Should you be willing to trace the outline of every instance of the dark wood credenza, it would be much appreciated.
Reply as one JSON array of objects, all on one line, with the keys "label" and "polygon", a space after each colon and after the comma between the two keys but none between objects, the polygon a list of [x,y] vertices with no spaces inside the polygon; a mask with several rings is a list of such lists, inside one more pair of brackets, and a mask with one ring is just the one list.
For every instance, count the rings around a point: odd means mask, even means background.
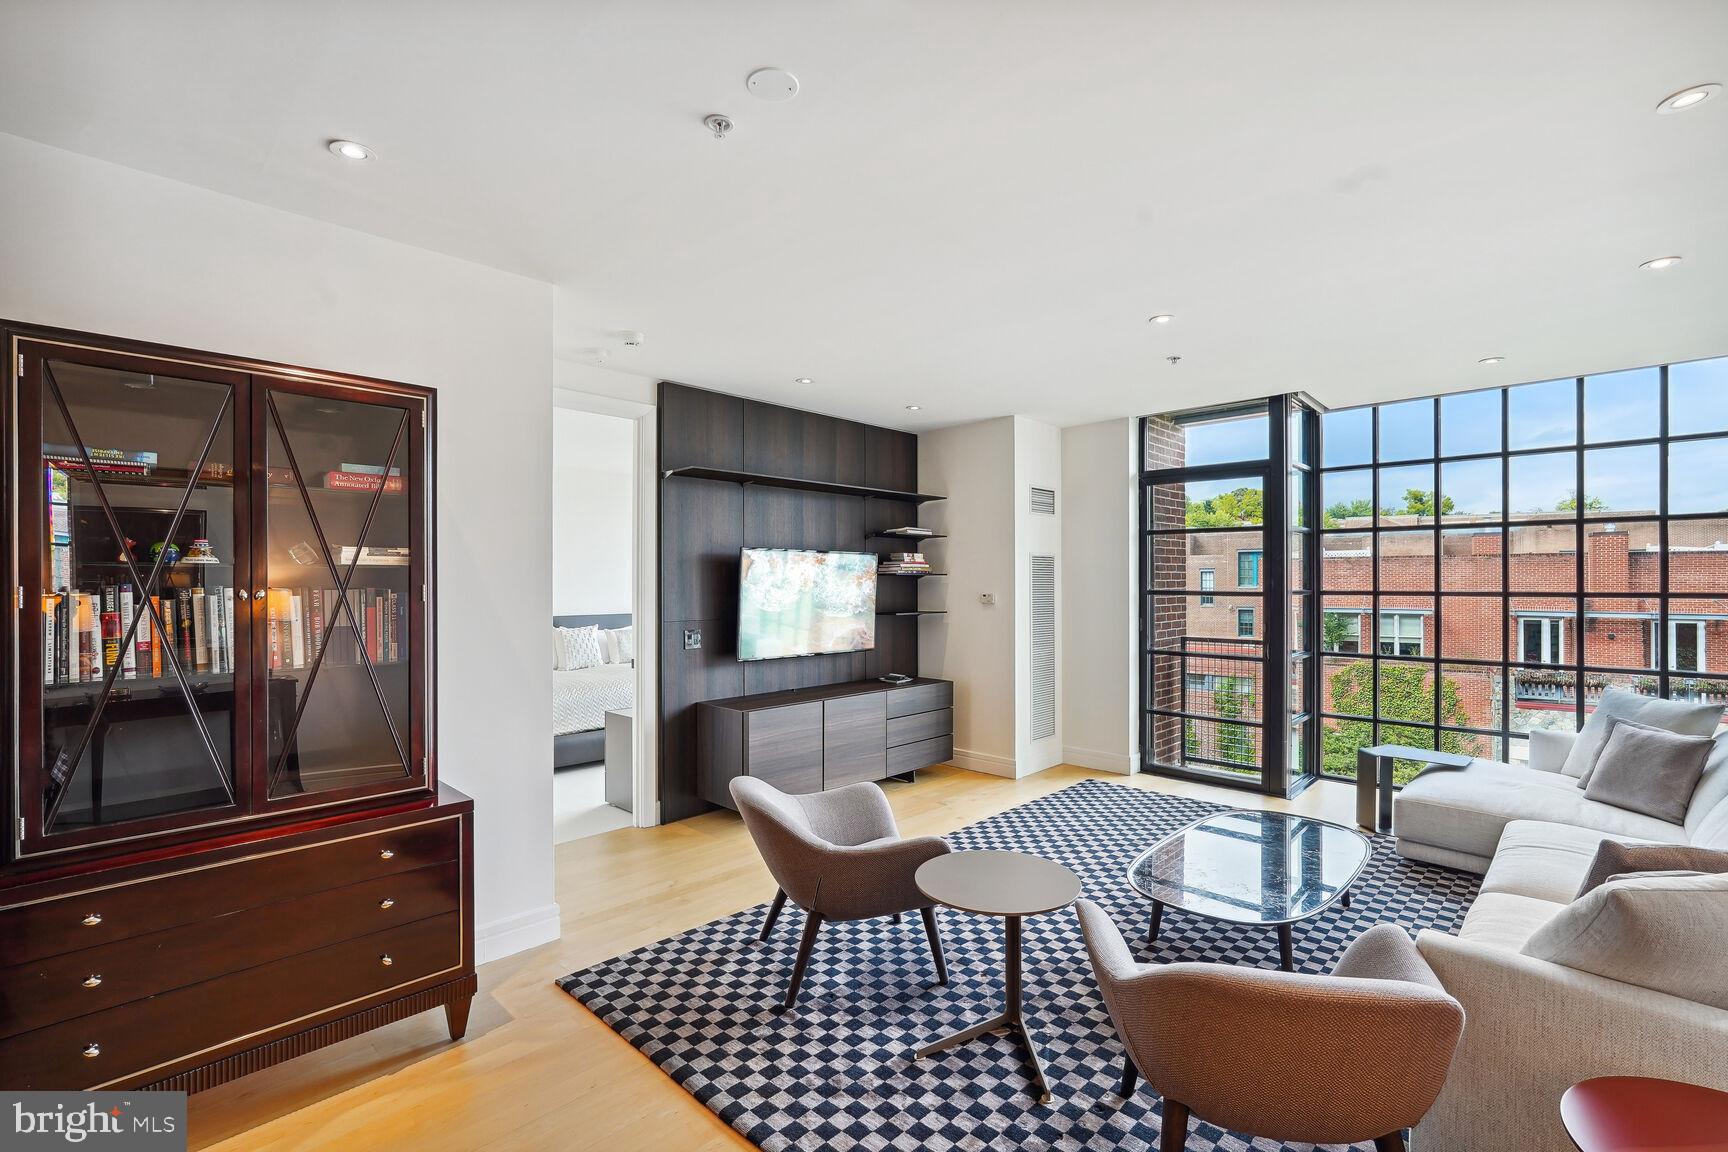
[{"label": "dark wood credenza", "polygon": [[329,818],[216,847],[199,846],[0,889],[0,1082],[10,1090],[151,1089],[197,1091],[433,1007],[445,1008],[452,1039],[462,1036],[474,991],[472,801],[445,786],[438,797],[384,815]]},{"label": "dark wood credenza", "polygon": [[903,685],[861,681],[703,702],[698,705],[698,765],[701,796],[710,803],[734,809],[728,788],[733,777],[749,775],[790,793],[808,793],[904,775],[949,760],[953,754],[953,683],[945,680],[919,678]]}]

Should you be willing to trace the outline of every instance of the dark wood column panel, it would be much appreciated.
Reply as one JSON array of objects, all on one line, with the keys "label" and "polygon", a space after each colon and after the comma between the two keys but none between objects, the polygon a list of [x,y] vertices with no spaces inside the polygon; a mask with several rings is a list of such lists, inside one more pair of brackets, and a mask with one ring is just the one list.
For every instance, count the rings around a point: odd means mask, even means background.
[{"label": "dark wood column panel", "polygon": [[[701,740],[695,706],[703,701],[846,684],[894,672],[918,673],[918,620],[908,617],[880,616],[874,651],[741,663],[737,660],[736,631],[739,555],[744,547],[883,551],[868,533],[918,522],[918,502],[664,474],[678,468],[703,468],[907,493],[917,493],[917,437],[912,434],[665,382],[659,397],[661,666],[660,671],[660,795],[664,820],[682,819],[726,800],[703,795],[697,769]],[[916,608],[916,580],[884,578],[878,588],[878,608],[886,614]],[[686,647],[686,630],[700,631],[700,647]]]}]

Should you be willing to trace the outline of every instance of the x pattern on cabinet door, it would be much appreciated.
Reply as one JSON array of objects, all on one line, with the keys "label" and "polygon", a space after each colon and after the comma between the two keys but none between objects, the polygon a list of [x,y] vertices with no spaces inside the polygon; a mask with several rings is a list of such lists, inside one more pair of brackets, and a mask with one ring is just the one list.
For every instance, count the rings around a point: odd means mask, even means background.
[{"label": "x pattern on cabinet door", "polygon": [[[322,560],[335,584],[334,610],[338,617],[345,617],[357,636],[366,636],[365,624],[356,617],[347,592],[364,552],[372,525],[408,432],[408,410],[402,409],[377,484],[373,489],[356,540],[353,557],[344,569],[339,566],[313,501],[273,392],[265,391],[268,418],[315,537]],[[281,749],[271,765],[266,795],[274,797],[296,748],[296,737],[319,673],[331,648],[327,642],[316,649],[292,721],[282,737]],[[409,756],[366,644],[357,645],[357,654],[382,714],[403,771],[408,772]],[[329,628],[335,628],[337,619],[328,621]]]},{"label": "x pattern on cabinet door", "polygon": [[[90,483],[114,540],[116,551],[134,587],[140,590],[140,603],[119,643],[119,652],[131,651],[143,614],[148,611],[156,637],[168,634],[167,626],[151,594],[160,584],[170,551],[159,551],[151,566],[148,580],[142,579],[93,457],[58,383],[50,361],[42,361],[44,391],[53,404],[82,462],[82,477]],[[122,667],[118,660],[105,669],[100,688],[81,733],[69,756],[63,747],[48,771],[50,786],[43,822],[44,831],[52,829],[92,740],[100,728]],[[213,738],[174,645],[163,645],[164,661],[185,701],[208,761],[230,804],[236,801],[233,781]],[[173,540],[232,406],[232,392],[224,387],[199,455],[189,474],[165,539]]]}]

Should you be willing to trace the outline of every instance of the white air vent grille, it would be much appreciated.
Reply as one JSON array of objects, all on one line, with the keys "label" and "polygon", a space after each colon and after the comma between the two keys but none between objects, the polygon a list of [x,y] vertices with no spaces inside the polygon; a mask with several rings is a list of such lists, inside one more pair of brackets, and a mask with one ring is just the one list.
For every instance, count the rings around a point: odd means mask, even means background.
[{"label": "white air vent grille", "polygon": [[1035,554],[1030,559],[1030,693],[1031,739],[1038,740],[1054,736],[1056,731],[1056,634],[1055,557]]},{"label": "white air vent grille", "polygon": [[1056,515],[1056,494],[1053,489],[1034,487],[1030,487],[1030,513],[1041,515]]}]

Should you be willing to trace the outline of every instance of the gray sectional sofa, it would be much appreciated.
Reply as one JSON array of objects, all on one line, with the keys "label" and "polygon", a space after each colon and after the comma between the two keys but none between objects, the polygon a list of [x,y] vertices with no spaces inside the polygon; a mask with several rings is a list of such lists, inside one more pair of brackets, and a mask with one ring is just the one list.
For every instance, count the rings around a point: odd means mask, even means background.
[{"label": "gray sectional sofa", "polygon": [[[1720,734],[1681,823],[1671,823],[1590,799],[1566,768],[1575,734],[1537,733],[1528,766],[1479,761],[1462,770],[1429,772],[1408,784],[1394,801],[1394,836],[1402,856],[1485,874],[1482,889],[1457,936],[1425,930],[1417,947],[1468,1014],[1464,1034],[1441,1097],[1416,1132],[1417,1152],[1565,1152],[1573,1148],[1559,1121],[1558,1099],[1572,1083],[1601,1074],[1657,1076],[1728,1089],[1728,877],[1616,882],[1588,908],[1573,901],[1603,839],[1689,845],[1728,850],[1728,733]],[[1618,932],[1623,937],[1556,950],[1555,935],[1581,935]]]}]

